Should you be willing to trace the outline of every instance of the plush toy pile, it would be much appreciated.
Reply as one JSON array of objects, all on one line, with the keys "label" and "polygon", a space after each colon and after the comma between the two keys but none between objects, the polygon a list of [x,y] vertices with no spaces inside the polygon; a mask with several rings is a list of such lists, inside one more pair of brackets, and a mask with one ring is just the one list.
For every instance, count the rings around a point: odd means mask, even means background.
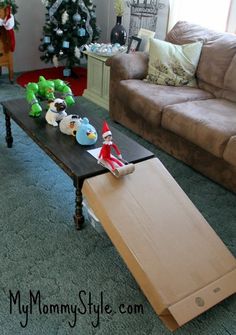
[{"label": "plush toy pile", "polygon": [[88,118],[80,118],[77,114],[67,115],[66,111],[67,105],[65,100],[60,98],[56,98],[56,99],[50,102],[49,107],[46,113],[45,118],[47,123],[55,127],[59,126],[60,131],[64,134],[68,135],[75,136],[78,143],[82,145],[92,145],[96,143],[97,139],[97,132],[95,128],[90,124]]}]

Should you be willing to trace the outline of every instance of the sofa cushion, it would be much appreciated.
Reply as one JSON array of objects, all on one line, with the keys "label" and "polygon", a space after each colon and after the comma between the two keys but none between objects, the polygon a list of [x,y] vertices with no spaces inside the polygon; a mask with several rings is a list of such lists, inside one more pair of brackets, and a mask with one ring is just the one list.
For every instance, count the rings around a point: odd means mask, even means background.
[{"label": "sofa cushion", "polygon": [[152,125],[160,126],[161,120],[161,112],[165,106],[188,101],[213,98],[213,95],[205,91],[201,90],[197,88],[185,87],[179,87],[158,85],[152,84],[139,80],[129,79],[131,80],[123,80],[120,82],[119,89],[117,86],[116,96],[120,101],[124,101],[135,113],[140,115],[144,118],[146,122],[152,123]]},{"label": "sofa cushion", "polygon": [[232,136],[226,146],[225,150],[223,154],[223,158],[228,162],[234,166],[236,167],[236,136]]},{"label": "sofa cushion", "polygon": [[180,20],[167,35],[166,40],[175,44],[182,44],[191,43],[197,41],[202,41],[203,43],[202,51],[197,70],[197,77],[199,80],[199,87],[207,90],[219,97],[223,97],[224,81],[225,73],[226,73],[236,52],[236,35],[228,33],[223,33],[214,31],[195,24],[191,24]]},{"label": "sofa cushion", "polygon": [[181,45],[177,45],[160,40],[152,38],[150,40],[149,60],[148,73],[147,80],[152,83],[161,85],[180,86],[185,86],[197,87],[197,83],[195,78],[195,74],[201,52],[202,46],[202,42],[198,42],[187,44]]},{"label": "sofa cushion", "polygon": [[197,145],[216,156],[222,158],[226,145],[232,135],[236,135],[236,104],[223,99],[208,99],[210,100],[194,101],[168,106],[163,110],[161,126],[167,129]]}]

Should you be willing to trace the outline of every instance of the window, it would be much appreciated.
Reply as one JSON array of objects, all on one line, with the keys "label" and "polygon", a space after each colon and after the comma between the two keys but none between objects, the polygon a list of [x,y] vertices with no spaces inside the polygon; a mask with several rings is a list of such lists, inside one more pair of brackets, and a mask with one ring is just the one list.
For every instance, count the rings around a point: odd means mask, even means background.
[{"label": "window", "polygon": [[208,28],[220,31],[226,31],[231,5],[231,0],[176,0],[170,0],[170,10],[169,29],[171,29],[176,22],[180,20],[187,21],[194,23],[199,24]]}]

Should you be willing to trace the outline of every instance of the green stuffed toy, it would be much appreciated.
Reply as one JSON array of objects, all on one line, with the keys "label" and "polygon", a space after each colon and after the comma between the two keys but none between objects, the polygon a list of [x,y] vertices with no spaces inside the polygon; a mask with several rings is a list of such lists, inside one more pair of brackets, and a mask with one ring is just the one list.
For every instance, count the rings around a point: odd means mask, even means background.
[{"label": "green stuffed toy", "polygon": [[27,101],[31,104],[31,109],[29,115],[33,117],[37,117],[41,115],[42,109],[38,101],[37,96],[42,99],[45,99],[52,102],[55,98],[54,93],[57,91],[62,93],[67,106],[71,106],[75,103],[72,92],[69,86],[63,81],[59,79],[51,80],[47,80],[42,76],[40,76],[38,83],[31,82],[27,84],[26,89],[26,97]]}]

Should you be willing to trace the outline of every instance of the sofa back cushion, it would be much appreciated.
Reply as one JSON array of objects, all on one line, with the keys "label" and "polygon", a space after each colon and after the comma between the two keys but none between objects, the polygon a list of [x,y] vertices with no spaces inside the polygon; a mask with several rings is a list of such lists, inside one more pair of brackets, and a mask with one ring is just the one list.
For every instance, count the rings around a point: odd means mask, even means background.
[{"label": "sofa back cushion", "polygon": [[[203,47],[196,74],[199,82],[199,87],[211,92],[217,97],[222,97],[226,94],[225,90],[230,90],[236,92],[235,84],[233,85],[228,83],[233,81],[231,74],[228,71],[228,77],[224,78],[236,54],[236,35],[228,33],[217,32],[203,27],[183,21],[179,21],[166,36],[166,41],[176,44],[182,44],[191,43],[197,41],[203,41]],[[229,94],[228,98],[233,101],[235,101],[233,94]],[[235,82],[235,75],[234,80]]]}]

